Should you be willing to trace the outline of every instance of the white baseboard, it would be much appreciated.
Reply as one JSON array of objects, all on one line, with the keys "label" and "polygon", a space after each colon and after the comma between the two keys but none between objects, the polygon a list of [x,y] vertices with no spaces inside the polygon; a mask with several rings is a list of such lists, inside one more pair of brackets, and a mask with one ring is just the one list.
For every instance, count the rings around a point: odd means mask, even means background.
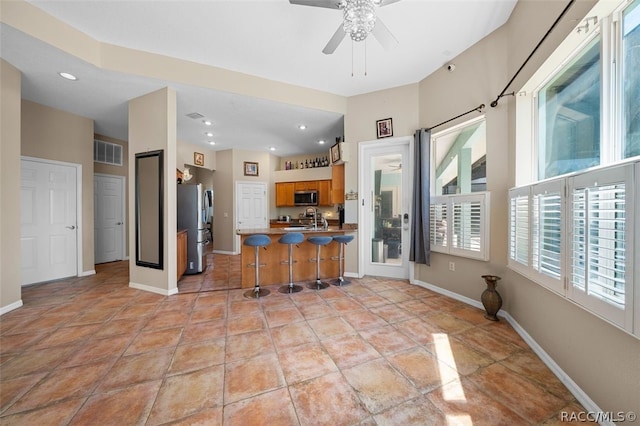
[{"label": "white baseboard", "polygon": [[11,311],[23,306],[23,304],[22,300],[19,300],[9,305],[0,308],[0,316]]},{"label": "white baseboard", "polygon": [[[508,312],[502,310],[497,316],[504,318],[522,338],[543,362],[566,387],[569,391],[585,409],[588,412],[603,412],[598,406],[571,378],[526,331]],[[414,280],[412,283],[478,308],[484,309],[482,303],[473,299],[467,297],[425,282]],[[600,425],[615,425],[611,422],[601,422]]]},{"label": "white baseboard", "polygon": [[167,290],[162,289],[155,287],[137,283],[129,282],[129,287],[158,294],[165,296],[170,296],[178,293],[178,289],[177,287]]},{"label": "white baseboard", "polygon": [[79,275],[79,277],[83,277],[88,276],[95,275],[96,273],[95,269],[92,270],[84,271]]},{"label": "white baseboard", "polygon": [[362,278],[357,273],[349,272],[344,272],[344,277],[357,278]]}]

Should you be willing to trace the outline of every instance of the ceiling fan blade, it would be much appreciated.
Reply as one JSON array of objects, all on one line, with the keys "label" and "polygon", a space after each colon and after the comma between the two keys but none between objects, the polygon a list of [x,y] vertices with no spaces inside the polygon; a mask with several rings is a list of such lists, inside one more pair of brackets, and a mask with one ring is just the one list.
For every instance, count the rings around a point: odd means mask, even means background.
[{"label": "ceiling fan blade", "polygon": [[334,9],[339,9],[340,0],[289,0],[290,4],[294,4],[307,6],[322,7]]},{"label": "ceiling fan blade", "polygon": [[340,25],[329,41],[325,47],[322,51],[325,54],[331,54],[335,51],[338,46],[342,41],[346,35],[346,34],[341,23]]},{"label": "ceiling fan blade", "polygon": [[378,5],[380,7],[388,5],[399,1],[401,0],[381,0]]},{"label": "ceiling fan blade", "polygon": [[374,36],[380,43],[384,49],[389,50],[397,45],[398,41],[384,24],[378,16],[372,32]]}]

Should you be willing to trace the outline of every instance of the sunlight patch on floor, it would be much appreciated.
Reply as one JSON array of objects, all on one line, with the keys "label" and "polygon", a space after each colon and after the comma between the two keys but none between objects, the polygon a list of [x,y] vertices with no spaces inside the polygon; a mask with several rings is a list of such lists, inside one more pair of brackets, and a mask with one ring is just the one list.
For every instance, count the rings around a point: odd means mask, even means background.
[{"label": "sunlight patch on floor", "polygon": [[[441,333],[432,333],[436,354],[438,361],[452,367],[450,368],[444,368],[439,364],[440,376],[441,382],[443,386],[443,395],[444,399],[450,401],[466,401],[466,399],[458,373],[457,373],[455,360],[447,334]],[[444,386],[445,384],[449,384],[449,386]]]}]

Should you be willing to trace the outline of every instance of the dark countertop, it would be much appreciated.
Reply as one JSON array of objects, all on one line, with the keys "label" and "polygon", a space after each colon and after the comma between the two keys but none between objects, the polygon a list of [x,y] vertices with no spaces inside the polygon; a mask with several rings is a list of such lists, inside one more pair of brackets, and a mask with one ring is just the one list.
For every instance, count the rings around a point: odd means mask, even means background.
[{"label": "dark countertop", "polygon": [[335,233],[339,232],[341,233],[353,231],[349,229],[341,229],[338,227],[331,226],[326,229],[320,228],[316,230],[302,227],[296,227],[296,229],[274,228],[254,229],[250,229],[236,230],[236,235],[249,235],[258,234],[275,235],[279,235],[291,232],[300,232],[304,234],[316,234]]}]

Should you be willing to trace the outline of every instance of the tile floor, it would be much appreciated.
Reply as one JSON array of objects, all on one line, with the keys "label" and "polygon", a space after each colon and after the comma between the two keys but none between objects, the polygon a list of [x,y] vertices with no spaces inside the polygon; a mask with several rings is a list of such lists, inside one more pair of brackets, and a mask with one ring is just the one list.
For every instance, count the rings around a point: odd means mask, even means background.
[{"label": "tile floor", "polygon": [[215,256],[215,270],[183,282],[178,296],[165,297],[129,288],[127,262],[96,266],[96,275],[23,288],[24,307],[0,316],[0,425],[155,425],[164,424],[239,425],[505,425],[558,423],[560,411],[581,411],[581,406],[505,321],[487,322],[480,310],[403,281],[366,277],[344,287],[303,291],[289,296],[275,291],[261,301],[242,298],[242,290],[194,291],[221,288],[223,279],[228,284],[237,258]]}]

